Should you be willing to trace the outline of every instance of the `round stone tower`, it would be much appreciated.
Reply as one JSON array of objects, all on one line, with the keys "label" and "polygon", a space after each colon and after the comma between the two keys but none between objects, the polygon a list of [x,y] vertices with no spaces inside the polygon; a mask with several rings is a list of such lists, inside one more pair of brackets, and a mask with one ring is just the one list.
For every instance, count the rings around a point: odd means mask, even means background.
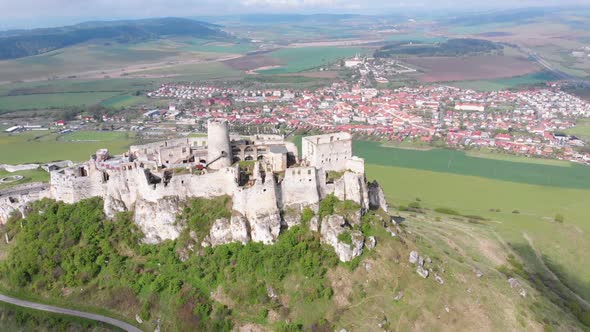
[{"label": "round stone tower", "polygon": [[231,150],[228,125],[227,121],[212,119],[208,121],[208,157],[207,161],[209,164],[209,168],[214,169],[219,169],[231,166],[232,162]]}]

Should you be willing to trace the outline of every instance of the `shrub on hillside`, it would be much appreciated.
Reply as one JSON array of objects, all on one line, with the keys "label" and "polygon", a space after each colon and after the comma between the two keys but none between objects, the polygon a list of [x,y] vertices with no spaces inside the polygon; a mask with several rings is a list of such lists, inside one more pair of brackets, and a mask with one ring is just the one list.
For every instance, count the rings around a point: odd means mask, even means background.
[{"label": "shrub on hillside", "polygon": [[562,223],[564,222],[564,216],[560,214],[557,214],[554,218],[555,222]]},{"label": "shrub on hillside", "polygon": [[442,207],[438,207],[440,208],[435,208],[434,211],[438,213],[450,215],[456,216],[460,216],[461,215],[458,211],[448,208]]},{"label": "shrub on hillside", "polygon": [[418,202],[412,202],[408,204],[408,208],[413,209],[420,209],[421,207],[420,203]]},{"label": "shrub on hillside", "polygon": [[304,208],[301,215],[301,221],[303,225],[307,225],[315,215],[315,213],[311,209],[307,207],[308,208]]},{"label": "shrub on hillside", "polygon": [[346,231],[344,232],[339,234],[338,237],[338,241],[339,241],[346,244],[352,245],[352,238],[350,232]]}]

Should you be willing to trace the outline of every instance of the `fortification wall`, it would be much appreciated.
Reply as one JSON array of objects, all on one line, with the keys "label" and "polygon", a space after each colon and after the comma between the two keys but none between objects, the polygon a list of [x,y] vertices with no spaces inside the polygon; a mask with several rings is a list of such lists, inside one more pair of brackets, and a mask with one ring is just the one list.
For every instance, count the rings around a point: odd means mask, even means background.
[{"label": "fortification wall", "polygon": [[346,169],[356,173],[359,174],[364,174],[365,172],[365,164],[364,159],[354,156],[350,159],[346,160]]},{"label": "fortification wall", "polygon": [[309,206],[316,211],[319,207],[320,196],[318,178],[318,172],[316,168],[312,167],[299,167],[297,168],[291,168],[286,170],[284,179],[281,183],[280,188],[281,192],[279,206],[284,209],[292,207],[300,208]]},{"label": "fortification wall", "polygon": [[51,184],[49,190],[49,196],[56,200],[71,204],[83,199],[99,196],[103,196],[102,183],[102,173],[93,167],[85,167],[86,175],[82,176],[77,175],[74,171],[69,170],[65,172],[56,171],[50,173],[50,178]]},{"label": "fortification wall", "polygon": [[138,167],[130,170],[114,173],[105,184],[105,196],[110,196],[115,199],[123,202],[127,209],[132,209],[135,202],[141,199],[150,202],[156,202],[165,197],[173,196],[183,199],[194,197],[211,198],[226,195],[231,195],[238,185],[238,170],[235,168],[225,168],[218,171],[199,175],[186,174],[173,176],[167,185],[163,183],[155,184],[149,184],[146,178],[145,169]]},{"label": "fortification wall", "polygon": [[245,188],[241,187],[236,189],[233,196],[233,210],[241,214],[246,217],[250,224],[252,241],[266,243],[266,244],[274,242],[280,233],[281,221],[280,211],[278,207],[275,179],[271,176],[264,182],[257,180],[255,184],[251,187]]},{"label": "fortification wall", "polygon": [[18,211],[23,215],[25,214],[25,210],[28,204],[39,199],[39,193],[31,193],[33,194],[20,195],[16,195],[6,196],[0,197],[0,224],[5,224],[13,212]]}]

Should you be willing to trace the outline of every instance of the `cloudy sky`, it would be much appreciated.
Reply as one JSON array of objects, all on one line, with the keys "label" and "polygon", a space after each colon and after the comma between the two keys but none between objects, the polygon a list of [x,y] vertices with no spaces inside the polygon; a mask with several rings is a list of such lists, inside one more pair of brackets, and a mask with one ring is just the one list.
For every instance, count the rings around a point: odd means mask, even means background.
[{"label": "cloudy sky", "polygon": [[430,10],[446,8],[475,9],[492,5],[496,7],[511,7],[571,5],[589,5],[589,0],[497,0],[493,1],[471,0],[401,0],[397,1],[385,0],[0,0],[0,29],[23,27],[33,27],[49,25],[69,24],[91,19],[103,19],[178,16],[208,16],[251,13],[333,13],[393,13],[411,9],[419,9]]}]

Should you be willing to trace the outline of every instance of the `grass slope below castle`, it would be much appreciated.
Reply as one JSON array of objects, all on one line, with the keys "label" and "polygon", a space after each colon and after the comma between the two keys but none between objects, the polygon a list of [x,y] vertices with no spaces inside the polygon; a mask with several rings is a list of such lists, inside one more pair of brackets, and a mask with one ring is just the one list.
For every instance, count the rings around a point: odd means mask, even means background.
[{"label": "grass slope below castle", "polygon": [[[366,155],[368,177],[378,180],[383,187],[389,200],[396,205],[406,205],[418,198],[421,205],[433,209],[443,207],[458,211],[462,214],[480,216],[492,220],[486,223],[504,243],[527,246],[530,238],[539,252],[562,275],[564,281],[573,289],[587,299],[590,298],[590,290],[587,286],[590,279],[590,268],[578,263],[580,257],[584,257],[590,248],[589,243],[590,226],[586,221],[590,208],[590,188],[573,188],[521,183],[504,180],[463,175],[453,171],[420,169],[404,167],[386,166],[383,160],[377,161],[374,156]],[[565,222],[561,224],[554,221],[557,214],[565,215]],[[525,164],[526,169],[534,169],[535,164]],[[561,172],[570,173],[561,167],[556,166]],[[395,161],[390,161],[390,165],[397,165]],[[497,161],[489,160],[492,165]],[[518,170],[516,162],[514,172]]]}]

